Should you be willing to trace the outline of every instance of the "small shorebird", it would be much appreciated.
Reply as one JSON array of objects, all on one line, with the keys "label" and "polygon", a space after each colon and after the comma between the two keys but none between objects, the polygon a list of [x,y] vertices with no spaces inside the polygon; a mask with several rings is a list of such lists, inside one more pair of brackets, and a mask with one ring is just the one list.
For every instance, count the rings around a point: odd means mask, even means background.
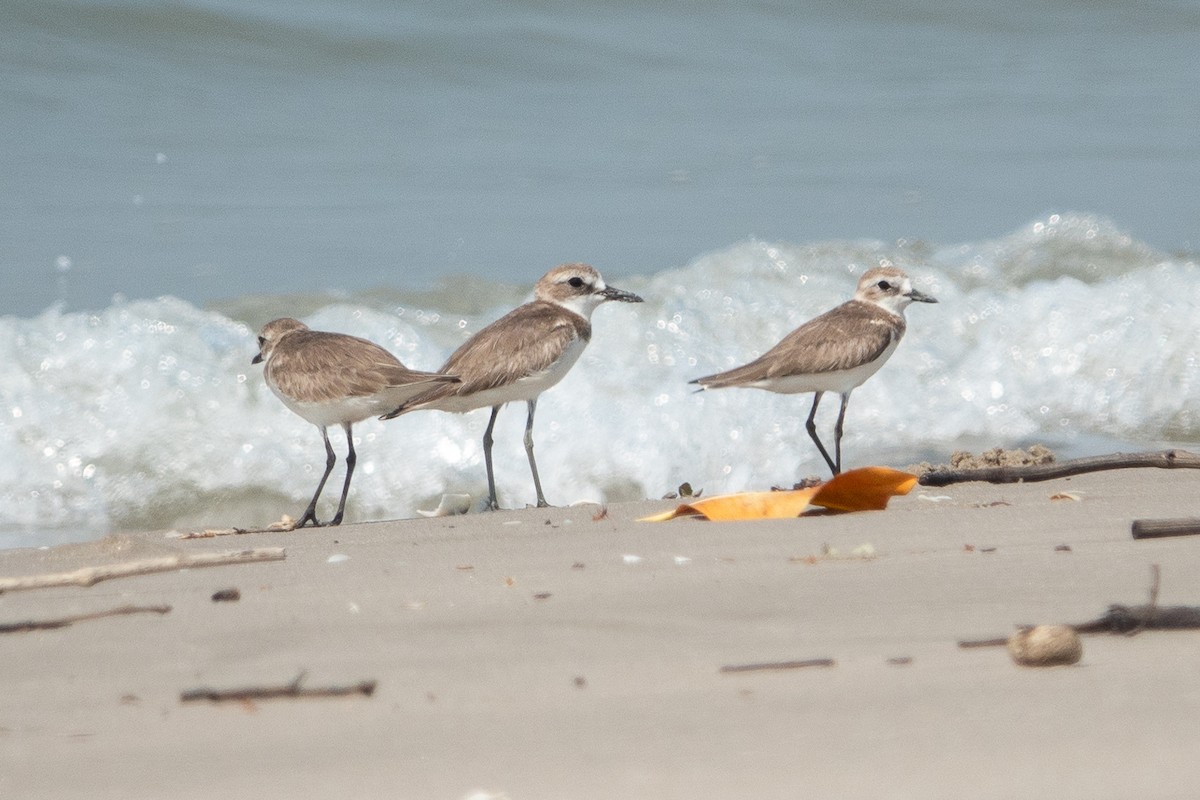
[{"label": "small shorebird", "polygon": [[280,318],[266,324],[258,337],[259,352],[251,361],[256,364],[265,361],[264,374],[267,384],[288,408],[320,429],[327,454],[326,468],[310,503],[295,527],[299,528],[310,522],[317,527],[316,505],[336,460],[327,432],[327,426],[338,424],[344,428],[348,445],[346,476],[337,512],[328,524],[335,526],[341,522],[356,460],[351,424],[396,408],[397,404],[433,386],[458,383],[455,375],[414,371],[407,368],[389,352],[373,342],[349,335],[311,330],[304,324],[292,318]]},{"label": "small shorebird", "polygon": [[[875,373],[894,352],[906,329],[904,310],[912,301],[936,303],[936,299],[913,289],[909,277],[894,266],[870,269],[860,279],[853,299],[801,325],[756,360],[728,371],[690,381],[701,386],[702,390],[731,387],[750,387],[786,394],[816,392],[806,426],[809,434],[835,476],[841,472],[841,441],[845,414],[851,392]],[[822,395],[828,391],[840,393],[841,405],[835,429],[835,458],[831,459],[816,432],[815,417]]]},{"label": "small shorebird", "polygon": [[451,355],[439,371],[460,376],[462,383],[432,386],[381,417],[386,420],[420,408],[462,413],[489,406],[492,412],[483,439],[490,509],[498,508],[492,461],[493,428],[500,408],[508,402],[525,400],[528,410],[524,441],[536,491],[538,507],[546,507],[533,450],[532,428],[538,396],[564,378],[591,338],[590,314],[605,301],[643,302],[637,295],[608,286],[593,267],[583,264],[566,264],[552,269],[536,283],[534,300],[517,308],[473,335]]}]

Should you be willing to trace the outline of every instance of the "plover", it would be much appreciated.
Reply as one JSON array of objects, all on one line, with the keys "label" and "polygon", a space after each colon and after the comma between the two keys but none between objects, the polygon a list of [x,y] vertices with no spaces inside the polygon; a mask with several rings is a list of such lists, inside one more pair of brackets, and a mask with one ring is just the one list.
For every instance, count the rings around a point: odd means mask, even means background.
[{"label": "plover", "polygon": [[[841,472],[841,442],[845,414],[851,392],[875,373],[894,352],[906,329],[904,310],[912,301],[934,303],[937,299],[913,289],[909,276],[893,266],[868,270],[860,279],[853,299],[803,324],[756,360],[728,371],[692,380],[704,390],[731,387],[750,387],[786,394],[814,392],[815,396],[806,425],[809,434],[834,475]],[[815,418],[822,395],[828,391],[840,393],[841,405],[835,429],[835,458],[831,458],[816,432]]]},{"label": "plover", "polygon": [[292,318],[282,318],[266,323],[258,337],[259,352],[251,361],[256,364],[265,361],[264,374],[267,384],[289,409],[321,429],[327,455],[326,466],[311,502],[296,525],[298,529],[309,523],[320,526],[316,516],[316,505],[336,460],[327,432],[327,426],[338,424],[344,429],[348,444],[347,469],[339,506],[329,525],[338,525],[342,520],[356,458],[352,434],[352,423],[389,411],[407,399],[435,385],[451,385],[460,379],[451,374],[421,372],[408,369],[392,354],[373,342],[349,335],[311,330],[304,324]]},{"label": "plover", "polygon": [[459,347],[438,371],[461,376],[462,383],[430,387],[382,417],[386,420],[417,409],[434,409],[460,413],[491,406],[491,415],[483,440],[490,509],[498,508],[492,461],[493,428],[500,408],[508,402],[526,401],[528,411],[524,441],[536,491],[538,508],[547,506],[534,457],[532,431],[538,396],[563,378],[581,354],[591,337],[590,314],[605,301],[643,302],[637,295],[607,286],[598,271],[585,264],[566,264],[552,269],[536,283],[534,299],[480,330]]}]

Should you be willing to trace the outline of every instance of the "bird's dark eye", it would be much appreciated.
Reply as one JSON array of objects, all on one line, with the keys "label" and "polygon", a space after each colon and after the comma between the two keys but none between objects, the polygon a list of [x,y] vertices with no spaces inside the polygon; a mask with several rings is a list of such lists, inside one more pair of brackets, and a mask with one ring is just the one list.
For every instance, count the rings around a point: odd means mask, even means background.
[{"label": "bird's dark eye", "polygon": [[585,284],[584,280],[577,276],[569,279],[568,281],[569,285],[575,288],[582,288]]},{"label": "bird's dark eye", "polygon": [[259,336],[257,340],[260,347],[261,348],[266,342],[266,341],[265,337],[261,336]]},{"label": "bird's dark eye", "polygon": [[893,286],[886,280],[882,280],[877,283],[877,285],[880,289],[886,291],[890,290]]}]

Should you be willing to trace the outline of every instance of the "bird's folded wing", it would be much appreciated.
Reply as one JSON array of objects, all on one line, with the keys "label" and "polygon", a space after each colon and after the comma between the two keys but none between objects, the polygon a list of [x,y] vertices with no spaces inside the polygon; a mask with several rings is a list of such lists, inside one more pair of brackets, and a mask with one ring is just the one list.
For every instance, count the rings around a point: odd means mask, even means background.
[{"label": "bird's folded wing", "polygon": [[[387,350],[367,340],[325,333],[295,350],[275,353],[268,367],[271,380],[288,396],[302,398],[310,402],[329,402],[348,396],[368,396],[390,387],[453,379],[443,375],[410,370]],[[338,339],[354,339],[354,347],[341,347]]]},{"label": "bird's folded wing", "polygon": [[562,308],[546,303],[532,303],[517,309],[479,332],[453,354],[440,371],[463,376],[463,384],[454,387],[456,393],[469,394],[506,385],[525,377],[547,371],[575,339],[590,337],[590,326],[585,319],[574,314],[564,315]]},{"label": "bird's folded wing", "polygon": [[877,359],[904,331],[903,320],[892,315],[881,315],[879,310],[857,301],[851,301],[800,326],[756,360],[728,371],[700,379],[695,382],[714,388],[730,385],[742,385],[757,381],[849,370]]},{"label": "bird's folded wing", "polygon": [[534,302],[520,307],[478,332],[460,347],[441,368],[438,372],[461,376],[462,383],[437,386],[416,396],[386,417],[391,417],[453,395],[468,395],[511,384],[515,381],[547,371],[574,340],[590,338],[591,329],[587,320],[576,314],[564,314],[562,308],[549,303]]}]

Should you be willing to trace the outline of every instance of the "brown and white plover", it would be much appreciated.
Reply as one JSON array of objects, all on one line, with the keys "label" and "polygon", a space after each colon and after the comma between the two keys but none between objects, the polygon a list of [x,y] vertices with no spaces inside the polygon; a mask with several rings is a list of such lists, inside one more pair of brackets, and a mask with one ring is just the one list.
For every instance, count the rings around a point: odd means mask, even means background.
[{"label": "brown and white plover", "polygon": [[[809,434],[834,475],[841,472],[841,443],[845,414],[851,392],[879,370],[895,350],[906,329],[904,310],[911,302],[937,303],[936,299],[914,289],[908,275],[894,267],[880,267],[868,271],[861,276],[853,299],[803,324],[754,361],[727,371],[692,380],[704,390],[733,387],[757,388],[784,394],[815,392],[814,400],[806,425]],[[831,458],[816,432],[815,417],[822,396],[826,391],[839,393],[841,402],[835,430],[835,457]]]},{"label": "brown and white plover", "polygon": [[532,427],[539,395],[559,382],[573,366],[591,338],[590,316],[595,308],[606,301],[643,302],[637,295],[607,286],[598,271],[585,264],[565,264],[552,269],[536,283],[534,300],[521,306],[477,332],[453,353],[439,372],[459,375],[462,383],[432,386],[396,407],[382,418],[387,419],[419,409],[434,409],[460,413],[491,406],[491,415],[483,439],[490,508],[498,508],[492,460],[493,429],[500,408],[506,403],[525,400],[528,411],[524,442],[535,486],[538,507],[547,507],[534,457]]},{"label": "brown and white plover", "polygon": [[297,319],[283,318],[266,323],[258,337],[259,352],[251,363],[265,362],[264,373],[267,384],[288,408],[320,429],[327,454],[326,467],[312,500],[295,526],[320,525],[316,517],[316,505],[336,460],[327,432],[328,425],[341,425],[345,432],[348,446],[346,477],[336,515],[326,524],[337,525],[342,521],[356,458],[352,434],[352,423],[390,411],[409,398],[433,387],[458,384],[459,378],[453,374],[421,372],[409,369],[387,350],[368,340],[344,334],[311,330]]}]

